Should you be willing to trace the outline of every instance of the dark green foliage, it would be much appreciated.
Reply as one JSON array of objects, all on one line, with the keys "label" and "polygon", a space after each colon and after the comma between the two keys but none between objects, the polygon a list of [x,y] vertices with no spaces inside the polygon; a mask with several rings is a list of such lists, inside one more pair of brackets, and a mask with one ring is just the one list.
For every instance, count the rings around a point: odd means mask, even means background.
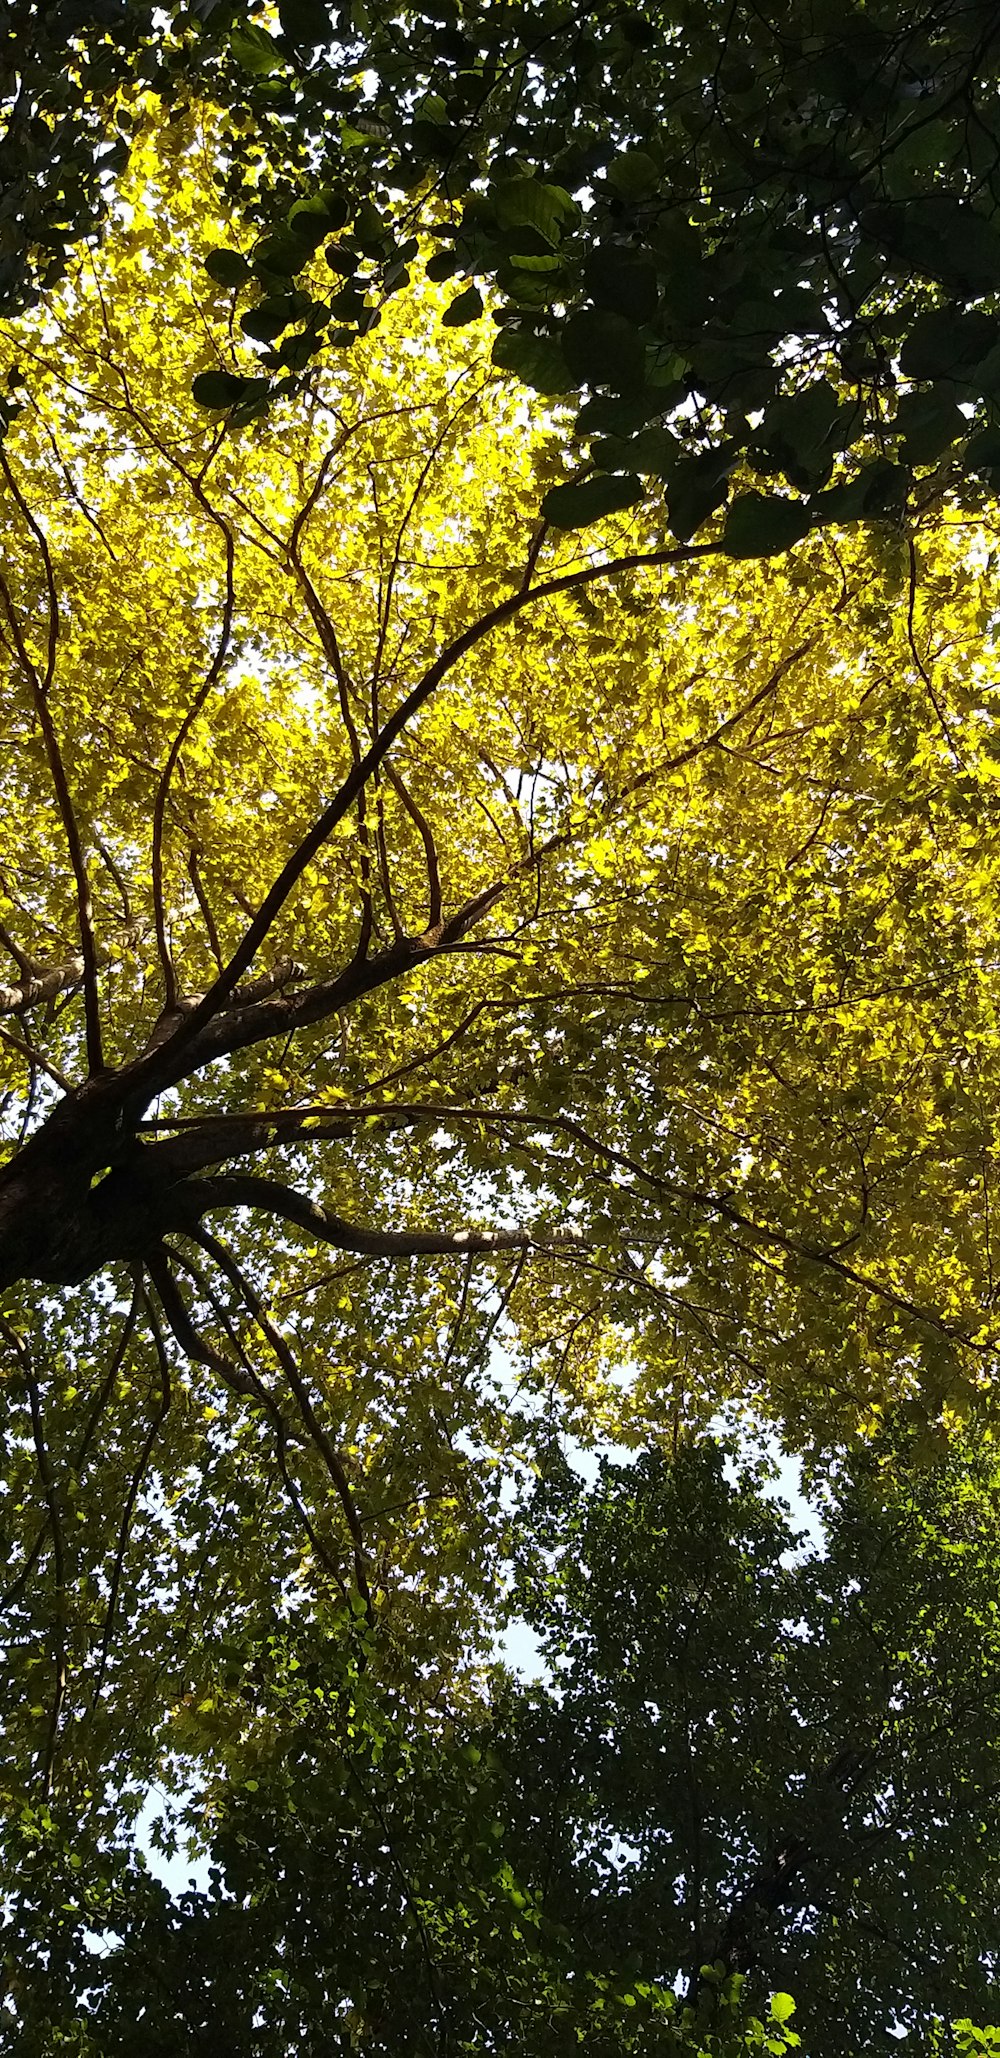
[{"label": "dark green foliage", "polygon": [[195,397],[199,404],[210,410],[224,410],[249,399],[264,390],[266,382],[245,378],[220,370],[207,372],[199,375],[195,382]]},{"label": "dark green foliage", "polygon": [[101,0],[85,7],[76,0],[56,0],[56,4],[5,6],[0,14],[0,243],[0,317],[36,303],[40,292],[63,276],[71,247],[100,227],[113,176],[128,160],[127,132],[115,120],[115,97],[120,85],[161,72],[155,9],[141,0]]},{"label": "dark green foliage", "polygon": [[795,1552],[795,1533],[754,1469],[710,1441],[604,1468],[590,1492],[557,1459],[518,1528],[517,1602],[540,1638],[550,1671],[538,1687],[497,1682],[491,1705],[420,1710],[387,1685],[377,1638],[319,1643],[301,1625],[245,1651],[222,1750],[226,1775],[208,1778],[215,1884],[173,1905],[137,1872],[105,1862],[101,1918],[120,1938],[102,1959],[88,1958],[65,1917],[48,1968],[30,1952],[24,1971],[30,2053],[43,2050],[53,2005],[64,2030],[75,2007],[102,2058],[152,2058],[193,2047],[271,2058],[358,2048],[370,2054],[512,2050],[537,2058],[565,2052],[721,2054],[783,2044],[789,1993],[808,2058],[883,2051],[893,2022],[929,2051],[938,2025],[962,2014],[989,2020],[1000,1919],[1000,1622],[996,1454],[970,1443],[913,1474],[905,1446],[868,1449],[835,1470],[825,1508],[825,1552]]},{"label": "dark green foliage", "polygon": [[[66,249],[98,222],[104,184],[127,147],[107,112],[120,86],[151,84],[171,108],[202,95],[219,108],[219,180],[227,209],[242,217],[265,298],[273,276],[296,277],[323,234],[351,225],[355,248],[376,270],[372,297],[302,337],[297,367],[369,327],[372,307],[403,278],[415,225],[430,234],[432,276],[466,275],[454,321],[477,318],[476,287],[493,290],[504,322],[494,362],[546,396],[582,391],[632,409],[630,426],[677,419],[690,456],[734,443],[741,463],[813,497],[813,520],[853,519],[872,508],[823,496],[835,464],[852,476],[889,454],[903,466],[904,499],[919,472],[950,459],[968,479],[983,468],[964,437],[989,431],[1000,402],[1000,357],[994,367],[1000,264],[995,168],[1000,154],[1000,24],[986,2],[928,11],[912,1],[805,0],[766,11],[741,0],[721,20],[705,0],[652,0],[639,16],[604,3],[582,17],[555,4],[386,8],[289,0],[276,23],[227,0],[162,14],[107,2],[97,21],[60,8],[31,10],[10,36],[10,198],[0,239],[0,305],[13,310],[64,267]],[[690,536],[726,497],[721,483],[682,470],[665,497],[675,533]],[[892,420],[900,376],[918,388],[897,419]]]},{"label": "dark green foliage", "polygon": [[730,555],[737,557],[763,557],[782,551],[801,539],[807,532],[810,522],[809,508],[803,502],[751,492],[737,497],[730,506],[723,535],[724,544]]},{"label": "dark green foliage", "polygon": [[559,485],[549,490],[542,504],[542,515],[553,527],[568,529],[579,528],[636,504],[644,497],[641,480],[631,474],[625,473],[589,479],[576,484]]}]

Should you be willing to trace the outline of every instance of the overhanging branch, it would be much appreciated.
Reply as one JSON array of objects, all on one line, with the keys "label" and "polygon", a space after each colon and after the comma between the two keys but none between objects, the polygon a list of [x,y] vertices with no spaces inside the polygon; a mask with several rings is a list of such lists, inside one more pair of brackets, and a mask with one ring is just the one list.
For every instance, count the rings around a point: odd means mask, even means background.
[{"label": "overhanging branch", "polygon": [[174,1063],[208,1023],[255,959],[296,884],[346,815],[407,727],[459,661],[487,637],[534,603],[637,569],[664,567],[718,553],[720,544],[706,544],[632,553],[604,564],[586,566],[513,593],[451,640],[391,715],[364,754],[354,764],[334,796],[285,863],[227,965],[192,1014],[175,1031],[169,1046]]},{"label": "overhanging branch", "polygon": [[248,1175],[188,1182],[187,1190],[193,1204],[206,1214],[221,1209],[244,1207],[275,1215],[335,1248],[371,1256],[402,1258],[425,1255],[451,1255],[488,1254],[495,1251],[526,1250],[532,1247],[579,1249],[582,1239],[569,1236],[541,1239],[524,1230],[399,1231],[374,1229],[350,1222],[279,1182]]}]

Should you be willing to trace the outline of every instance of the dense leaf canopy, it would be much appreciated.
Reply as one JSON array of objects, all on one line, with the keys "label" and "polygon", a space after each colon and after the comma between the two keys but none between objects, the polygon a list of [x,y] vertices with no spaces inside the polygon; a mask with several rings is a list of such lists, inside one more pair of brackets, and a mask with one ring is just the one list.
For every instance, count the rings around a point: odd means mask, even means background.
[{"label": "dense leaf canopy", "polygon": [[[69,192],[35,307],[16,246],[0,358],[9,418],[0,447],[0,635],[5,667],[0,793],[0,1532],[5,1560],[0,1797],[9,1966],[3,2033],[83,2051],[91,1986],[99,2050],[133,2051],[134,1957],[154,1968],[148,2035],[235,2039],[272,2057],[326,2036],[371,2052],[509,2046],[556,2051],[555,2034],[617,2051],[788,2049],[801,2020],[816,2055],[875,2047],[895,2017],[927,2045],[966,2007],[987,2020],[996,1949],[994,1557],[998,1029],[997,610],[993,520],[916,429],[903,476],[883,373],[833,371],[804,324],[759,333],[789,395],[735,400],[694,381],[643,418],[643,460],[578,465],[576,399],[559,381],[511,381],[506,270],[558,207],[566,300],[532,302],[539,348],[573,353],[590,293],[603,336],[648,325],[619,283],[656,226],[595,161],[589,203],[550,199],[557,169],[508,129],[559,109],[568,26],[548,26],[478,170],[419,185],[413,265],[362,210],[396,191],[386,55],[406,27],[414,71],[441,58],[416,21],[359,17],[333,53],[310,58],[304,14],[254,24],[215,9],[93,36],[108,79],[68,66],[63,93],[126,94],[131,142],[98,246]],[[750,1473],[730,1487],[705,1432],[724,1409],[751,1410],[836,1482],[825,1557],[787,1565],[787,1532]],[[145,1871],[130,1830],[155,1784],[216,1838],[217,1890],[178,1916]],[[983,343],[993,284],[966,259],[912,289],[900,375],[924,391],[959,319]],[[358,128],[350,204],[321,200],[283,272],[253,239],[326,177],[313,149],[342,61]],[[401,272],[372,323],[356,309],[335,347],[287,352],[257,289],[303,331],[330,292],[326,242]],[[522,1694],[490,1669],[514,1579],[562,1685]],[[630,63],[595,62],[577,97],[581,137],[599,78],[616,152],[631,75],[667,90],[631,16],[614,17]],[[500,345],[432,255],[482,172],[493,196],[458,255],[503,314]],[[894,472],[888,496],[858,499],[815,395],[829,375],[838,423],[864,389],[860,455]],[[943,67],[987,59],[992,24],[962,10],[919,30]],[[571,1439],[647,1453],[582,1497],[561,1458]],[[621,436],[629,387],[577,355],[590,429]],[[722,210],[765,279],[757,228],[788,213],[750,181]],[[710,1584],[689,1618],[699,1694],[682,1713],[674,1623],[700,1563]],[[176,49],[174,119],[135,94],[132,63]],[[318,1829],[336,1709],[336,1833],[367,1855],[339,1871]],[[232,123],[258,120],[266,165],[247,224]],[[683,423],[700,496],[697,521],[678,518],[674,437]],[[337,1892],[318,1910],[296,1881],[311,1838]],[[948,161],[948,190],[985,222],[989,181]],[[730,128],[715,111],[699,191],[727,172]],[[799,497],[761,492],[760,447],[780,421],[772,454]],[[695,1820],[681,1795],[695,1721],[706,1799]],[[889,323],[901,315],[891,261],[868,286]],[[309,1994],[281,1984],[290,1954],[315,1963]],[[338,1905],[351,1914],[354,1958],[330,1952]],[[952,410],[990,389],[949,378]],[[125,1930],[99,1974],[91,1946]],[[397,74],[393,121],[415,125]],[[58,90],[43,52],[32,91]],[[233,1978],[204,1992],[225,1948]]]},{"label": "dense leaf canopy", "polygon": [[[446,322],[476,321],[488,285],[501,323],[493,361],[540,393],[584,396],[574,432],[578,458],[594,472],[584,493],[547,502],[552,519],[572,527],[651,495],[676,537],[690,537],[725,499],[737,463],[791,483],[797,497],[768,492],[734,517],[733,546],[743,552],[782,550],[811,526],[900,510],[923,478],[954,462],[972,486],[1000,470],[996,412],[1000,375],[998,186],[1000,33],[991,5],[801,0],[789,10],[685,0],[574,11],[560,4],[392,6],[369,0],[330,9],[320,0],[248,9],[220,0],[156,12],[111,1],[96,14],[64,5],[13,12],[6,35],[7,158],[13,174],[0,258],[9,308],[60,273],[71,241],[93,228],[127,151],[139,93],[149,87],[176,112],[200,94],[219,107],[218,178],[240,228],[207,259],[220,284],[251,289],[238,340],[263,359],[252,369],[239,357],[204,395],[220,407],[309,385],[308,367],[366,332],[408,280],[424,233],[433,238],[430,275],[455,280]],[[301,279],[318,247],[327,249],[322,278]]]},{"label": "dense leaf canopy", "polygon": [[549,1665],[537,1686],[495,1683],[490,1702],[457,1707],[449,1694],[421,1719],[354,1662],[349,1646],[298,1626],[246,1646],[233,1669],[221,1769],[195,1804],[210,1828],[211,1882],[177,1902],[133,1872],[111,1883],[104,1918],[114,1934],[98,1957],[69,1912],[55,1953],[35,1946],[27,1961],[31,2032],[44,2051],[54,2023],[75,2022],[102,2058],[215,2047],[265,2058],[359,2048],[374,2054],[484,2051],[633,2053],[754,2050],[757,2024],[783,2049],[787,2022],[814,2058],[884,2050],[889,2031],[932,2049],[937,2024],[991,2006],[1000,1924],[996,1457],[959,1444],[947,1462],[907,1480],[905,1435],[842,1466],[825,1504],[823,1550],[804,1550],[759,1473],[706,1442],[604,1468],[591,1491],[557,1462],[525,1512],[517,1590]]}]

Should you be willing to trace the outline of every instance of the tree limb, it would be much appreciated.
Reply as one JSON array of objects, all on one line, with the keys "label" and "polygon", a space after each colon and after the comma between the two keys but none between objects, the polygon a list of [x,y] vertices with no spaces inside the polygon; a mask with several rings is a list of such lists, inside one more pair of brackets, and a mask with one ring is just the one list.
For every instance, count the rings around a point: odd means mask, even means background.
[{"label": "tree limb", "polygon": [[533,1247],[578,1249],[583,1239],[571,1237],[541,1239],[524,1230],[382,1231],[351,1223],[278,1182],[248,1175],[189,1182],[188,1189],[195,1204],[206,1213],[221,1208],[244,1207],[276,1215],[335,1248],[372,1256],[403,1258],[422,1255],[465,1255],[497,1251],[524,1250]]},{"label": "tree limb", "polygon": [[0,446],[0,467],[9,489],[37,545],[43,563],[49,614],[49,629],[45,671],[41,678],[28,652],[6,580],[0,575],[0,597],[30,693],[33,710],[39,725],[75,881],[77,909],[83,967],[88,1062],[91,1075],[104,1071],[97,972],[98,960],[90,882],[79,826],[51,709],[50,690],[54,679],[59,629],[58,598],[48,541],[18,487],[5,452]]},{"label": "tree limb", "polygon": [[222,973],[171,1039],[175,1061],[213,1016],[253,961],[297,883],[411,721],[457,663],[480,642],[531,604],[634,569],[652,568],[690,561],[718,552],[719,544],[704,544],[633,553],[607,563],[556,576],[530,589],[513,593],[451,640],[390,716],[363,756],[356,762],[334,796],[285,863]]},{"label": "tree limb", "polygon": [[[248,1382],[248,1391],[262,1406],[274,1431],[278,1467],[293,1510],[315,1554],[317,1561],[329,1575],[344,1600],[348,1600],[348,1591],[339,1571],[326,1550],[303,1504],[290,1472],[287,1455],[289,1436],[280,1408],[252,1365],[225,1308],[190,1258],[175,1250],[170,1253],[176,1263],[189,1273],[198,1288],[209,1301],[230,1342],[234,1353],[241,1360]],[[224,1247],[204,1229],[192,1235],[191,1240],[218,1264]]]}]

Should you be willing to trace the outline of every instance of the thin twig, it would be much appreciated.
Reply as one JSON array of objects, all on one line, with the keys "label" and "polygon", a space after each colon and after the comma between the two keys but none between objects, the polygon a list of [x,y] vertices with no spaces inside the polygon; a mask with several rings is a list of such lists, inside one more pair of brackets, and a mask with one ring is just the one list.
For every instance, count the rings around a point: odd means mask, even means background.
[{"label": "thin twig", "polygon": [[50,705],[50,690],[54,679],[59,631],[58,598],[51,558],[45,535],[16,484],[5,450],[0,445],[0,466],[10,491],[36,541],[43,562],[49,609],[49,627],[45,672],[40,677],[26,646],[6,580],[0,577],[0,597],[11,631],[22,670],[28,682],[34,712],[39,724],[75,882],[83,973],[88,1062],[91,1075],[104,1071],[97,972],[98,958],[90,883],[81,836]]},{"label": "thin twig", "polygon": [[[335,1584],[342,1598],[347,1601],[348,1589],[337,1567],[326,1550],[307,1512],[291,1476],[287,1455],[289,1437],[280,1409],[252,1364],[224,1307],[199,1269],[187,1255],[172,1249],[170,1254],[174,1262],[189,1273],[199,1290],[209,1302],[235,1353],[241,1361],[249,1383],[249,1390],[265,1410],[275,1434],[277,1462],[290,1503],[319,1563]],[[223,1246],[206,1231],[202,1230],[190,1238],[217,1264]]]},{"label": "thin twig", "polygon": [[[129,1484],[123,1508],[104,1624],[98,1668],[88,1708],[88,1720],[92,1717],[103,1686],[134,1507],[156,1441],[170,1408],[172,1396],[169,1367],[162,1336],[153,1305],[146,1294],[142,1293],[156,1355],[160,1382],[160,1398],[157,1410],[143,1440],[138,1461]],[[141,1283],[137,1276],[135,1283],[138,1289]]]},{"label": "thin twig", "polygon": [[284,1337],[272,1321],[250,1282],[229,1250],[216,1238],[208,1239],[202,1232],[202,1241],[213,1250],[216,1261],[242,1297],[285,1372],[311,1439],[321,1456],[341,1503],[352,1540],[356,1583],[370,1624],[374,1619],[373,1604],[366,1568],[364,1539],[350,1484],[342,1463],[318,1419],[299,1367]]},{"label": "thin twig", "polygon": [[27,1345],[4,1316],[0,1316],[0,1332],[14,1351],[22,1368],[28,1393],[37,1468],[47,1509],[53,1544],[54,1605],[53,1651],[55,1676],[47,1733],[42,1760],[42,1792],[46,1802],[51,1798],[60,1718],[65,1699],[67,1674],[66,1647],[66,1547],[54,1478],[45,1439],[41,1400]]}]

